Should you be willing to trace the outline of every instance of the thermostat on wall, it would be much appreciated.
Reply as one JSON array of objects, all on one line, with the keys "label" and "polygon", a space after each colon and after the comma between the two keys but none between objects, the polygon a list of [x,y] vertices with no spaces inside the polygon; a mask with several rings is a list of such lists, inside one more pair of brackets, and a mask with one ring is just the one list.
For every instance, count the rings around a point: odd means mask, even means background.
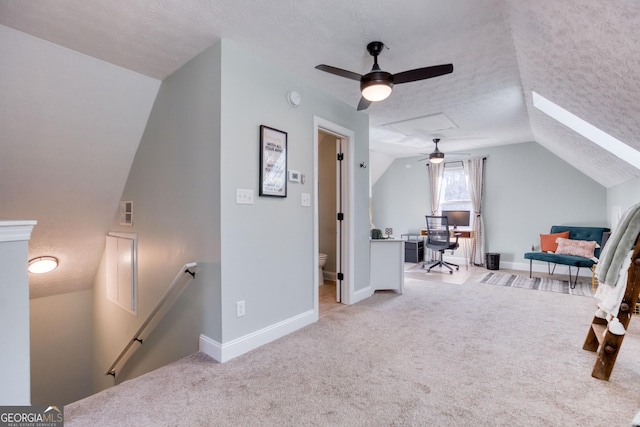
[{"label": "thermostat on wall", "polygon": [[289,170],[288,173],[288,178],[290,182],[296,182],[300,183],[301,181],[301,175],[299,171],[293,170]]}]

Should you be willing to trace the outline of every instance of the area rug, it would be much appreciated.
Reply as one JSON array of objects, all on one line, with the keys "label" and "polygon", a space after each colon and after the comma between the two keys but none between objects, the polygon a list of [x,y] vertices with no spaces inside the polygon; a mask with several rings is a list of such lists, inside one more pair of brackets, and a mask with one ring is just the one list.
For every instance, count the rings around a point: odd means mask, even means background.
[{"label": "area rug", "polygon": [[524,276],[510,274],[490,272],[483,276],[479,283],[484,283],[510,287],[524,288],[528,289],[562,293],[574,295],[589,296],[593,296],[593,292],[591,287],[591,283],[581,282],[579,281],[574,289],[571,289],[569,281],[565,281],[535,277],[531,278]]}]

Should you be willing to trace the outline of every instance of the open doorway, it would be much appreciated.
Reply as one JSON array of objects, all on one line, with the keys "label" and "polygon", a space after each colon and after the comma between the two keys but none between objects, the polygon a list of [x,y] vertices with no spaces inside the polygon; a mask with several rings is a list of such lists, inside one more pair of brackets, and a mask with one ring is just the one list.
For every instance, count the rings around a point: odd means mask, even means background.
[{"label": "open doorway", "polygon": [[338,274],[342,273],[341,266],[342,262],[341,253],[341,223],[338,219],[338,215],[341,210],[341,173],[339,155],[342,151],[342,139],[321,129],[318,132],[318,148],[317,152],[318,166],[318,179],[317,183],[318,193],[318,256],[319,267],[318,271],[319,315],[321,316],[342,301],[342,278],[338,279]]},{"label": "open doorway", "polygon": [[[354,132],[319,118],[314,118],[314,144],[315,154],[314,167],[315,189],[314,246],[318,255],[315,261],[317,275],[316,310],[320,315],[341,303],[349,304],[353,293],[353,258],[352,254],[353,240],[350,223],[353,202],[350,189],[353,181],[350,173],[349,162]],[[323,262],[325,267],[319,267]]]}]

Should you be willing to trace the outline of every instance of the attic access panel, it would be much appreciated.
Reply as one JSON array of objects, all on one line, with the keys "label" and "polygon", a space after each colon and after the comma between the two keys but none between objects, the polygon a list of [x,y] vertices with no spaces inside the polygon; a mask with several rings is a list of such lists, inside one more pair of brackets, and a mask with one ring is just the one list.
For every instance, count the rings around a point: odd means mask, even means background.
[{"label": "attic access panel", "polygon": [[106,256],[107,270],[106,275],[107,283],[106,287],[107,299],[137,317],[137,233],[109,233],[106,239]]},{"label": "attic access panel", "polygon": [[389,123],[386,125],[402,133],[407,136],[422,134],[428,135],[438,131],[457,128],[456,124],[452,122],[450,118],[444,113],[429,115],[397,122]]}]

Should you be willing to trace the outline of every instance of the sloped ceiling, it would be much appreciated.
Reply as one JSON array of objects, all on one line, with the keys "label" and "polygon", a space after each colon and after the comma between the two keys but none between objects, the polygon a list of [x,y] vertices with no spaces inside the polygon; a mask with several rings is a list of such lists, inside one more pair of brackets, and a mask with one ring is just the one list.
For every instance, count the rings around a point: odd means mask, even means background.
[{"label": "sloped ceiling", "polygon": [[522,84],[529,111],[529,122],[537,142],[604,186],[611,187],[639,175],[640,171],[562,125],[531,106],[531,90],[535,91],[550,100],[635,149],[640,150],[640,79],[640,38],[637,34],[640,23],[640,3],[628,0],[612,3],[592,1],[550,2],[513,2],[511,9],[511,19]]},{"label": "sloped ceiling", "polygon": [[0,127],[2,134],[0,145],[0,219],[37,219],[29,246],[29,257],[52,255],[60,259],[60,267],[47,275],[30,275],[30,294],[32,298],[91,287],[104,247],[105,236],[113,221],[128,173],[158,90],[160,81],[24,34],[0,25],[0,49],[3,59],[0,69]]},{"label": "sloped ceiling", "polygon": [[[639,171],[532,107],[531,94],[533,90],[636,149],[640,149],[639,131],[640,65],[640,8],[635,0],[604,2],[593,0],[542,1],[506,0],[350,0],[301,1],[237,0],[99,0],[14,1],[0,0],[0,68],[2,144],[0,179],[0,218],[38,219],[31,243],[30,256],[39,256],[54,249],[66,259],[45,283],[31,278],[32,297],[90,287],[108,230],[160,81],[222,37],[233,40],[356,108],[360,96],[357,82],[317,71],[315,65],[324,63],[363,74],[371,69],[372,59],[364,47],[372,40],[381,40],[388,46],[379,57],[381,68],[392,73],[430,65],[454,63],[454,73],[433,79],[396,86],[390,98],[370,106],[371,148],[382,165],[387,157],[411,156],[432,151],[434,137],[441,138],[444,153],[534,140],[607,188],[640,175]],[[456,128],[407,136],[391,129],[390,123],[444,112],[456,124]]]}]

